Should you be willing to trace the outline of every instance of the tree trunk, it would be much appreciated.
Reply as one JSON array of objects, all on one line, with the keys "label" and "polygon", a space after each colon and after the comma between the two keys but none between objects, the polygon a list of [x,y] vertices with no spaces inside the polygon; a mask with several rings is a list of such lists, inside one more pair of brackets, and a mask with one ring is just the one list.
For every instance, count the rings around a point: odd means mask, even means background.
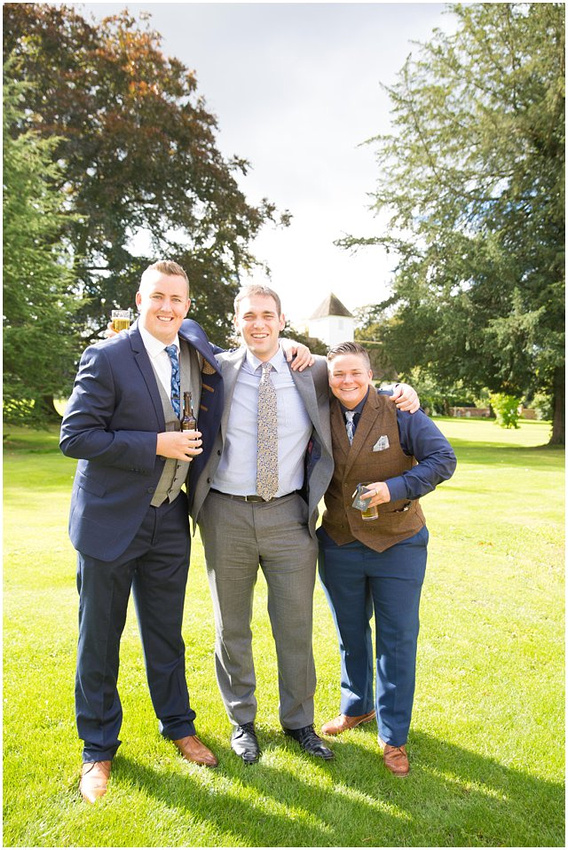
[{"label": "tree trunk", "polygon": [[565,445],[565,374],[563,368],[556,367],[554,377],[554,406],[552,435],[550,440],[549,445]]}]

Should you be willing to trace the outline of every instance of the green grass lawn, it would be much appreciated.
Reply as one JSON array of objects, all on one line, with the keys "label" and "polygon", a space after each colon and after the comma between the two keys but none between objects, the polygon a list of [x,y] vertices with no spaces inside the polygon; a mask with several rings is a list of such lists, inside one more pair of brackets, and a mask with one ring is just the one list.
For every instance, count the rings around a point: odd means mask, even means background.
[{"label": "green grass lawn", "polygon": [[[279,731],[274,650],[268,623],[264,579],[258,578],[253,626],[259,702],[257,725],[263,756],[257,765],[247,768],[230,752],[230,727],[219,696],[213,670],[213,618],[199,538],[194,538],[184,631],[187,647],[187,671],[199,736],[217,753],[221,765],[214,771],[184,762],[159,734],[148,695],[135,617],[130,612],[122,644],[120,690],[124,708],[123,743],[114,762],[110,793],[94,807],[83,804],[78,794],[81,746],[74,727],[73,697],[77,610],[74,551],[67,537],[67,512],[75,463],[59,455],[56,436],[8,428],[5,438],[4,489],[4,846],[78,847],[425,846],[564,846],[564,558],[563,451],[545,448],[549,430],[544,423],[523,422],[519,431],[504,431],[490,421],[438,420],[460,460],[454,478],[422,501],[431,535],[428,567],[423,596],[416,699],[409,744],[412,772],[404,781],[389,775],[379,757],[374,722],[334,740],[335,761],[324,763],[309,758]],[[339,707],[339,661],[334,627],[319,584],[315,594],[316,726],[336,715]]]}]

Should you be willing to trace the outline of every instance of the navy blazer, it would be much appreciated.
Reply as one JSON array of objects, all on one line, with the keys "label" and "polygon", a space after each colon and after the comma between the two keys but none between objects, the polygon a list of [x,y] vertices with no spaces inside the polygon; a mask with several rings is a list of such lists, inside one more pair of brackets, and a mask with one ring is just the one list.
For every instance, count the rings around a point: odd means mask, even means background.
[{"label": "navy blazer", "polygon": [[[156,434],[165,431],[163,408],[155,376],[138,328],[135,322],[129,331],[89,347],[83,353],[75,383],[62,423],[60,446],[66,456],[79,459],[72,492],[69,528],[70,539],[78,551],[104,561],[113,560],[125,552],[138,530],[148,509],[165,464],[165,459],[156,455]],[[199,414],[199,428],[203,434],[203,452],[200,465],[206,461],[219,428],[223,407],[223,383],[214,354],[221,350],[210,343],[201,326],[192,320],[183,320],[179,335],[196,349],[204,358],[202,402]],[[190,474],[189,488],[196,478]]]}]

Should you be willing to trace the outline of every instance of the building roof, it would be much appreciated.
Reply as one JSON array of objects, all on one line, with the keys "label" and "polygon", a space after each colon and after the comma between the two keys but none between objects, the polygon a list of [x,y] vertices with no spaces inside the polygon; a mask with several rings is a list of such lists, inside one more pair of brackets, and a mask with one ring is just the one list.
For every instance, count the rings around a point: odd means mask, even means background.
[{"label": "building roof", "polygon": [[332,316],[354,317],[336,296],[332,292],[319,306],[310,318],[311,319],[317,319]]}]

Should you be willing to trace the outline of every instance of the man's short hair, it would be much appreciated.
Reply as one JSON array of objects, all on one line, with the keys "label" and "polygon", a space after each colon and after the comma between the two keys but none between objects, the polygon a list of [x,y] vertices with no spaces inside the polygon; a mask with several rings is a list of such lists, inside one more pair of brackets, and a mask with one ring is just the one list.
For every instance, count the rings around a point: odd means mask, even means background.
[{"label": "man's short hair", "polygon": [[186,272],[177,262],[166,260],[160,260],[148,266],[142,274],[140,284],[142,284],[146,275],[153,271],[156,271],[162,274],[170,276],[181,276],[186,280],[188,289],[188,298],[190,293],[189,288],[189,280]]},{"label": "man's short hair", "polygon": [[260,296],[273,298],[276,304],[278,317],[282,314],[281,300],[278,294],[268,286],[257,284],[253,284],[242,287],[237,294],[234,300],[234,311],[236,315],[238,312],[238,306],[241,300],[248,297]]},{"label": "man's short hair", "polygon": [[329,349],[327,355],[327,361],[330,362],[337,357],[343,355],[357,355],[363,357],[367,365],[368,369],[371,369],[370,359],[367,351],[360,343],[352,341],[345,341],[334,346]]}]

